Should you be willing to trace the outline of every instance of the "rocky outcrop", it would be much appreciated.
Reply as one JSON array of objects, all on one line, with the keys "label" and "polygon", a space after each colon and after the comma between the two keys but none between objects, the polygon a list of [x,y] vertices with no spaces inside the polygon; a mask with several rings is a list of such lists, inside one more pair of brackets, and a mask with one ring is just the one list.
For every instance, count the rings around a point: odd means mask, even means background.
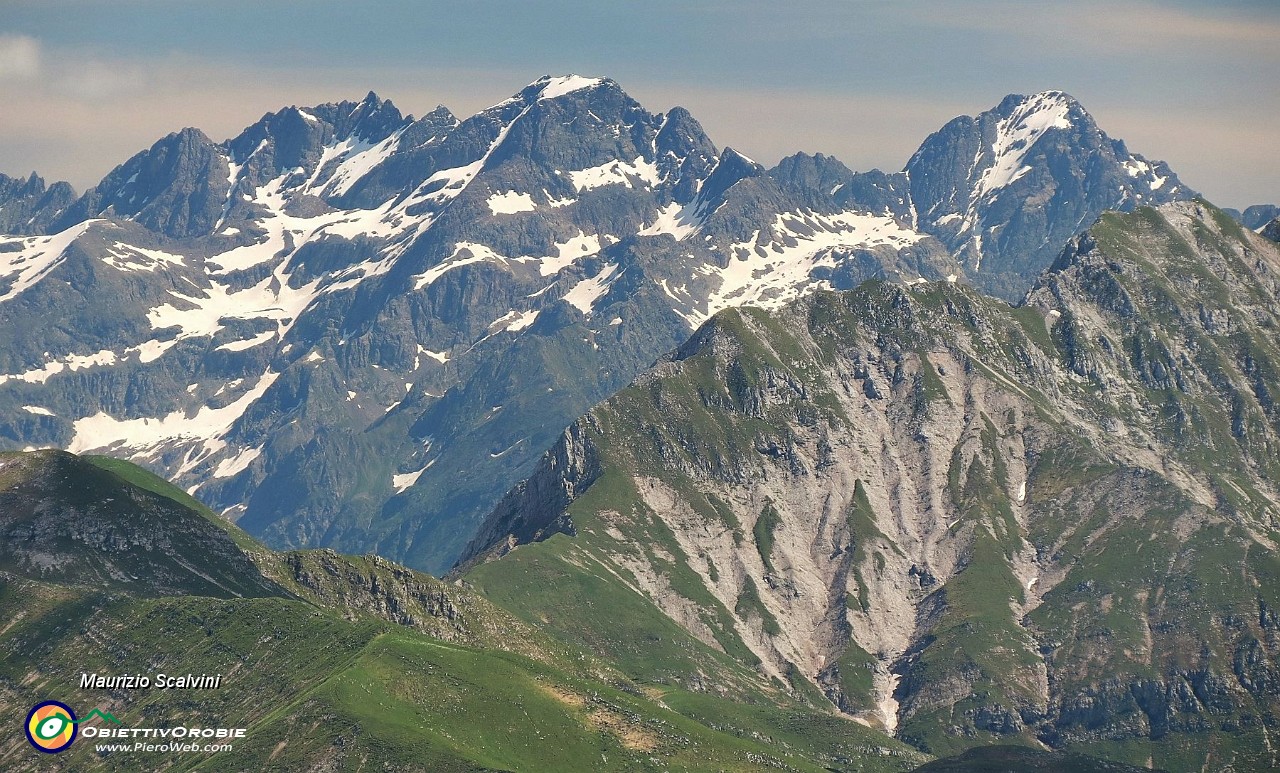
[{"label": "rocky outcrop", "polygon": [[1260,233],[1263,237],[1276,242],[1280,242],[1280,216],[1268,222],[1261,230]]},{"label": "rocky outcrop", "polygon": [[136,483],[77,456],[58,451],[0,454],[0,573],[97,589],[103,588],[146,596],[182,595],[187,594],[228,598],[278,596],[284,591],[263,576],[223,526],[213,521],[212,513],[202,513],[152,489]]},{"label": "rocky outcrop", "polygon": [[475,562],[499,558],[517,544],[539,541],[559,533],[575,536],[572,520],[564,511],[579,493],[586,490],[601,474],[600,459],[588,432],[582,425],[575,423],[564,432],[556,445],[543,456],[534,475],[518,484],[500,501],[493,514],[464,550],[454,574],[459,573]]}]

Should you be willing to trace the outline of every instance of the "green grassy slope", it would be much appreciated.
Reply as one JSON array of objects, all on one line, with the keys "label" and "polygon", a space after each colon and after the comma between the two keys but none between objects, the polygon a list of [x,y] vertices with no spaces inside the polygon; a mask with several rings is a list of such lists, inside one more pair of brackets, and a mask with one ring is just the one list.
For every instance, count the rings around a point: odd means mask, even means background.
[{"label": "green grassy slope", "polygon": [[[905,771],[923,759],[915,752],[833,716],[795,706],[782,709],[757,695],[759,706],[668,685],[643,685],[573,640],[561,640],[513,617],[475,593],[374,557],[344,557],[326,550],[276,554],[250,542],[254,579],[273,591],[256,598],[141,592],[130,582],[102,582],[99,574],[76,571],[79,566],[98,566],[105,551],[118,566],[129,549],[90,539],[73,539],[63,546],[64,569],[52,578],[0,568],[0,725],[13,730],[0,737],[0,769],[13,770],[230,770],[640,770],[745,771],[781,767],[792,770]],[[0,472],[0,508],[15,489],[25,493],[23,512],[62,507],[68,485],[77,492],[60,520],[83,538],[100,528],[114,534],[138,520],[176,534],[209,525],[209,512],[187,505],[185,496],[126,463],[95,459],[90,466],[69,455],[43,452],[15,457]],[[219,726],[248,728],[247,736],[220,753],[95,752],[96,741],[82,737],[55,758],[35,752],[17,729],[30,706],[49,697],[64,701],[82,714],[95,707],[119,717],[123,727]],[[200,691],[80,689],[81,674],[223,674],[221,688]],[[144,510],[110,509],[113,521],[104,525],[93,504],[108,499],[142,502]],[[181,559],[198,571],[206,568],[188,554]],[[36,502],[29,482],[44,481]],[[198,532],[210,540],[226,532]],[[167,544],[140,552],[162,553]]]}]

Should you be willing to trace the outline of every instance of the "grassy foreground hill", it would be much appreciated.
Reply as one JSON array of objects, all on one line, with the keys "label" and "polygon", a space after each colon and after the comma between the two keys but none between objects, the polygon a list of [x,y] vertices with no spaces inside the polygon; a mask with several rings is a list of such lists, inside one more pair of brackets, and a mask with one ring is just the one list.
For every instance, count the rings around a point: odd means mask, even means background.
[{"label": "grassy foreground hill", "polygon": [[[908,770],[929,758],[909,747],[812,704],[764,688],[744,671],[731,691],[699,691],[631,679],[609,663],[519,620],[473,592],[374,557],[353,558],[326,551],[277,553],[264,549],[169,484],[128,463],[51,451],[0,455],[0,727],[0,767],[7,770],[539,770]],[[96,740],[82,736],[56,757],[36,752],[20,732],[28,709],[44,699],[62,700],[84,717],[94,707],[115,716],[125,728],[192,726],[247,728],[246,736],[220,752],[95,751]],[[221,688],[205,690],[81,690],[81,674],[222,674]],[[81,727],[115,727],[92,718]]]}]

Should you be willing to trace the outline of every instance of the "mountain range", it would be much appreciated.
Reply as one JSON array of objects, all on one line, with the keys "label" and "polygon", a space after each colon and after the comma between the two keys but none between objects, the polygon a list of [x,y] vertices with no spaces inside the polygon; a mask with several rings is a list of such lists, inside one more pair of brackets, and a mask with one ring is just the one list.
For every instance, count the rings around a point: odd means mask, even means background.
[{"label": "mountain range", "polygon": [[[465,121],[441,107],[416,120],[380,98],[277,111],[224,143],[187,128],[130,159],[84,195],[34,176],[0,182],[0,447],[0,641],[0,704],[10,725],[34,702],[55,695],[137,719],[235,723],[253,731],[226,756],[174,760],[173,769],[341,769],[1032,770],[1270,770],[1280,764],[1270,738],[1280,706],[1280,490],[1280,245],[1274,206],[1222,211],[1192,192],[1166,165],[1129,152],[1062,91],[1010,97],[978,117],[959,117],[925,140],[900,173],[853,172],[830,156],[795,154],[769,169],[710,140],[687,110],[650,113],[607,78],[545,77]],[[174,692],[89,691],[77,686],[82,669],[115,670],[146,668],[227,673],[229,687],[197,702]],[[9,768],[35,769],[41,757],[13,736],[0,751]],[[73,769],[120,767],[80,742],[66,758]]]},{"label": "mountain range", "polygon": [[224,143],[191,128],[159,140],[78,198],[64,185],[5,179],[0,187],[0,218],[12,235],[0,239],[0,325],[13,333],[0,347],[0,445],[13,449],[50,446],[126,456],[174,479],[251,533],[278,547],[327,547],[386,555],[440,574],[451,566],[485,514],[577,416],[622,386],[720,309],[743,304],[771,309],[816,289],[850,289],[868,278],[965,282],[1012,299],[1102,212],[1195,196],[1163,163],[1146,161],[1103,133],[1076,100],[1060,92],[1008,97],[990,112],[956,119],[928,138],[900,173],[853,173],[832,157],[797,154],[768,170],[729,148],[717,149],[687,110],[649,113],[607,78],[544,77],[503,102],[462,121],[441,107],[416,120],[379,97],[275,112]]}]

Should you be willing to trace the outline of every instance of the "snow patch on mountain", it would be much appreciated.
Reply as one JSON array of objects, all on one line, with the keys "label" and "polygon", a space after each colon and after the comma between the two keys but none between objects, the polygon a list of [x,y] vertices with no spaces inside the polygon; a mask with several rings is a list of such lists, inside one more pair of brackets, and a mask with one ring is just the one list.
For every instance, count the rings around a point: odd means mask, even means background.
[{"label": "snow patch on mountain", "polygon": [[0,304],[16,297],[34,285],[61,263],[67,249],[99,220],[88,220],[54,235],[25,238],[0,238],[0,247],[19,243],[21,248],[13,252],[0,252],[0,287],[9,286],[0,293]]},{"label": "snow patch on mountain", "polygon": [[493,321],[489,326],[489,330],[495,332],[502,331],[517,332],[526,328],[533,324],[540,312],[536,310],[525,311],[511,310]]},{"label": "snow patch on mountain", "polygon": [[495,252],[485,245],[471,242],[459,242],[450,256],[425,272],[413,277],[415,281],[414,290],[420,290],[425,289],[450,270],[466,265],[483,262],[506,263],[509,259]]},{"label": "snow patch on mountain", "polygon": [[537,206],[533,200],[531,195],[527,193],[519,193],[512,191],[502,193],[496,193],[490,196],[486,203],[493,214],[513,214],[535,210]]},{"label": "snow patch on mountain", "polygon": [[142,248],[117,241],[100,260],[105,263],[120,271],[141,271],[152,272],[164,265],[175,265],[180,266],[186,264],[183,256],[158,250]]},{"label": "snow patch on mountain", "polygon": [[0,375],[0,385],[10,381],[23,381],[29,383],[46,383],[50,377],[66,371],[74,371],[99,366],[108,366],[116,363],[118,358],[116,352],[109,350],[102,350],[94,354],[88,355],[69,355],[47,362],[40,368],[19,374],[6,374]]},{"label": "snow patch on mountain", "polygon": [[250,447],[227,459],[220,462],[211,475],[215,478],[224,478],[233,477],[248,468],[251,463],[261,455],[263,449],[259,447]]},{"label": "snow patch on mountain", "polygon": [[276,331],[267,331],[248,338],[232,342],[218,346],[215,350],[235,352],[244,351],[267,343],[275,339],[277,335]]},{"label": "snow patch on mountain", "polygon": [[619,160],[613,160],[597,166],[567,173],[578,192],[580,192],[618,183],[633,188],[633,180],[639,180],[651,187],[657,185],[663,180],[656,165],[640,156],[630,163]]},{"label": "snow patch on mountain", "polygon": [[398,494],[403,492],[417,483],[422,474],[434,464],[435,460],[433,459],[422,468],[411,473],[397,474],[393,474],[392,479],[392,486]]},{"label": "snow patch on mountain", "polygon": [[[763,241],[759,231],[751,239],[730,245],[728,264],[723,267],[710,263],[698,269],[701,274],[718,277],[720,286],[709,295],[705,309],[691,308],[677,311],[694,327],[724,308],[744,305],[777,308],[813,289],[831,289],[827,280],[814,280],[812,275],[815,268],[838,266],[841,251],[886,245],[896,248],[911,246],[926,237],[916,232],[902,227],[890,217],[849,211],[830,215],[802,211],[779,214],[773,221],[769,241]],[[667,295],[679,300],[668,288]]]},{"label": "snow patch on mountain", "polygon": [[600,238],[595,234],[588,235],[579,230],[579,234],[563,243],[556,242],[556,255],[537,258],[532,259],[539,261],[539,271],[542,276],[552,276],[583,258],[598,253],[602,247]]},{"label": "snow patch on mountain", "polygon": [[438,352],[429,350],[419,344],[418,349],[419,354],[427,356],[442,365],[448,362],[450,358],[449,354],[446,352]]},{"label": "snow patch on mountain", "polygon": [[563,296],[564,300],[580,310],[584,315],[591,316],[597,301],[606,294],[612,283],[610,279],[618,269],[618,264],[610,263],[603,267],[595,276],[580,281]]},{"label": "snow patch on mountain", "polygon": [[226,446],[223,438],[251,405],[258,400],[279,377],[278,373],[267,371],[254,386],[234,401],[222,407],[203,406],[191,416],[184,410],[176,410],[162,417],[149,417],[118,419],[102,411],[76,420],[73,424],[74,436],[67,449],[74,454],[103,450],[132,452],[130,458],[150,458],[177,441],[199,441],[200,445],[190,448],[179,469],[183,474]]},{"label": "snow patch on mountain", "polygon": [[1024,100],[1009,116],[998,123],[995,138],[991,146],[992,162],[982,173],[973,191],[973,200],[978,200],[1012,183],[1031,170],[1024,162],[1031,149],[1051,128],[1071,128],[1069,116],[1072,104],[1069,98],[1061,92],[1051,91],[1037,94]]},{"label": "snow patch on mountain", "polygon": [[[360,137],[351,137],[338,145],[336,156],[344,159],[332,175],[324,190],[326,196],[342,196],[349,192],[354,185],[371,171],[386,160],[396,151],[404,129],[400,129],[378,143],[372,143]],[[323,170],[324,159],[317,167],[317,175]]]},{"label": "snow patch on mountain", "polygon": [[682,240],[697,230],[703,224],[694,211],[693,205],[684,206],[674,202],[658,210],[656,221],[636,233],[641,236],[653,236],[667,234],[675,237],[677,241]]},{"label": "snow patch on mountain", "polygon": [[603,83],[603,78],[589,78],[576,75],[547,78],[539,96],[540,100],[557,98],[577,91],[594,87]]},{"label": "snow patch on mountain", "polygon": [[264,319],[274,321],[279,325],[276,334],[283,336],[302,312],[316,298],[319,279],[295,289],[288,285],[288,275],[277,271],[257,284],[244,290],[235,290],[229,285],[214,282],[200,295],[186,295],[169,291],[179,305],[166,303],[149,311],[147,317],[153,328],[158,330],[175,327],[179,329],[176,338],[169,342],[170,347],[179,340],[195,337],[211,337],[223,329],[222,319]]}]

